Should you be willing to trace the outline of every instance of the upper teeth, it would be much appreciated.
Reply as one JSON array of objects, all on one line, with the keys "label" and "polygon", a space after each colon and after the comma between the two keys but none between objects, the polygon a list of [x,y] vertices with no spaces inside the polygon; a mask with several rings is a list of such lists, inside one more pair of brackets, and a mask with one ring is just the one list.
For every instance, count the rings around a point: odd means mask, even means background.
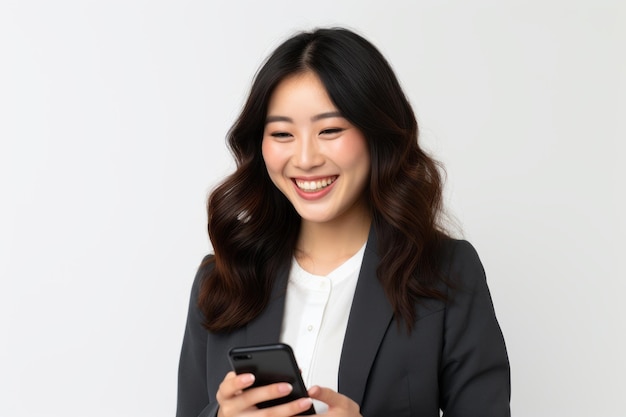
[{"label": "upper teeth", "polygon": [[314,181],[296,180],[296,185],[301,189],[308,191],[316,191],[324,188],[331,184],[335,181],[336,177],[327,178]]}]

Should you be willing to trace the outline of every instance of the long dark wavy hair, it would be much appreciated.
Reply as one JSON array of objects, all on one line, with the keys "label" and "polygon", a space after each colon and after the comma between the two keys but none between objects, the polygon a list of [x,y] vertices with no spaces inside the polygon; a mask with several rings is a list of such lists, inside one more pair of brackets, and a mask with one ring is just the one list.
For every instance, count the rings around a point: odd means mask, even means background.
[{"label": "long dark wavy hair", "polygon": [[445,235],[439,222],[442,205],[442,182],[438,164],[421,149],[418,143],[418,128],[415,116],[390,65],[372,44],[354,32],[339,27],[300,33],[281,44],[269,57],[257,73],[248,98],[240,115],[228,134],[228,142],[238,168],[212,192],[208,200],[208,230],[215,254],[207,262],[213,267],[205,267],[198,303],[205,316],[205,328],[215,332],[227,332],[240,327],[257,317],[268,304],[275,277],[289,269],[300,227],[300,218],[291,204],[270,180],[262,156],[261,145],[269,100],[276,86],[288,76],[311,71],[318,76],[341,114],[362,132],[366,139],[371,159],[371,176],[367,192],[378,243],[380,261],[377,273],[399,323],[403,321],[410,331],[416,318],[415,303],[420,297],[445,299],[439,267],[439,246]]}]

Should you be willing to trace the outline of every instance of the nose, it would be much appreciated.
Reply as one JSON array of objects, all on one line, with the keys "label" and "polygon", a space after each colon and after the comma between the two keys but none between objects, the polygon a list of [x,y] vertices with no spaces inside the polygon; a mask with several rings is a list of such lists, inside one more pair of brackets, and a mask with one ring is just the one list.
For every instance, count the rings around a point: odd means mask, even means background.
[{"label": "nose", "polygon": [[306,137],[297,139],[293,157],[293,165],[303,170],[309,170],[323,164],[324,158],[320,150],[318,141],[315,138]]}]

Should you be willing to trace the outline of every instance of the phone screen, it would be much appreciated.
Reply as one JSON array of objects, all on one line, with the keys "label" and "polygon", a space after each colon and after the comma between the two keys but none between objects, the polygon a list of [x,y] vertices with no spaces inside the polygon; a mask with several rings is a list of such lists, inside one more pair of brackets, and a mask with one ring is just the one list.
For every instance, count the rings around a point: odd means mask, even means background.
[{"label": "phone screen", "polygon": [[[290,383],[293,387],[292,392],[287,396],[257,404],[257,408],[265,408],[289,402],[308,395],[292,350],[290,346],[282,343],[277,344],[232,348],[229,353],[229,358],[232,368],[237,374],[246,373],[251,373],[255,375],[255,382],[250,388],[281,382]],[[315,415],[315,410],[312,405],[310,409],[299,415]]]}]

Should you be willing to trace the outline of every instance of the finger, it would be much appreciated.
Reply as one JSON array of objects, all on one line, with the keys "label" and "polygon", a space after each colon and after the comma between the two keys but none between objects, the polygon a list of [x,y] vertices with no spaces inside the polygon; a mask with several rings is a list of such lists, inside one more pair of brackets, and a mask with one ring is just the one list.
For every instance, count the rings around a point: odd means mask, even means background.
[{"label": "finger", "polygon": [[307,391],[310,397],[323,402],[330,406],[335,404],[340,401],[342,396],[331,389],[318,386],[313,386]]},{"label": "finger", "polygon": [[244,389],[250,387],[254,382],[255,378],[253,374],[247,373],[238,375],[231,371],[225,377],[220,385],[216,396],[218,401],[219,402],[240,394]]},{"label": "finger", "polygon": [[299,414],[310,409],[313,403],[311,398],[305,397],[287,403],[263,409],[267,414],[263,415],[269,415],[273,417],[285,417],[294,416]]},{"label": "finger", "polygon": [[259,403],[283,397],[289,394],[293,389],[292,385],[288,383],[277,383],[254,388],[244,391],[239,395],[237,395],[235,399],[243,406],[255,405]]},{"label": "finger", "polygon": [[315,396],[320,395],[320,393],[321,387],[316,385],[315,385],[308,389],[308,395],[311,397],[315,398]]},{"label": "finger", "polygon": [[331,408],[339,408],[352,411],[350,412],[358,412],[359,408],[358,404],[353,401],[348,397],[330,389],[318,386],[314,386],[309,389],[308,393],[310,397],[325,403]]},{"label": "finger", "polygon": [[[216,396],[217,401],[219,404],[219,417],[228,417],[237,416],[247,410],[251,411],[256,409],[254,400],[244,394],[250,390],[243,390],[253,384],[255,379],[253,374],[245,374],[237,375],[233,372],[229,372],[221,383]],[[253,387],[250,391],[255,391]]]},{"label": "finger", "polygon": [[[292,391],[292,386],[287,383],[278,383],[265,386],[257,387],[243,391],[239,394],[220,402],[220,408],[224,411],[223,416],[236,416],[245,411],[258,411],[256,404],[283,397]],[[296,405],[292,404],[291,406],[279,408],[274,407],[263,409],[260,415],[270,415],[274,417],[287,416],[293,416],[289,412],[294,409],[298,410],[295,414],[299,414],[302,410]]]}]

